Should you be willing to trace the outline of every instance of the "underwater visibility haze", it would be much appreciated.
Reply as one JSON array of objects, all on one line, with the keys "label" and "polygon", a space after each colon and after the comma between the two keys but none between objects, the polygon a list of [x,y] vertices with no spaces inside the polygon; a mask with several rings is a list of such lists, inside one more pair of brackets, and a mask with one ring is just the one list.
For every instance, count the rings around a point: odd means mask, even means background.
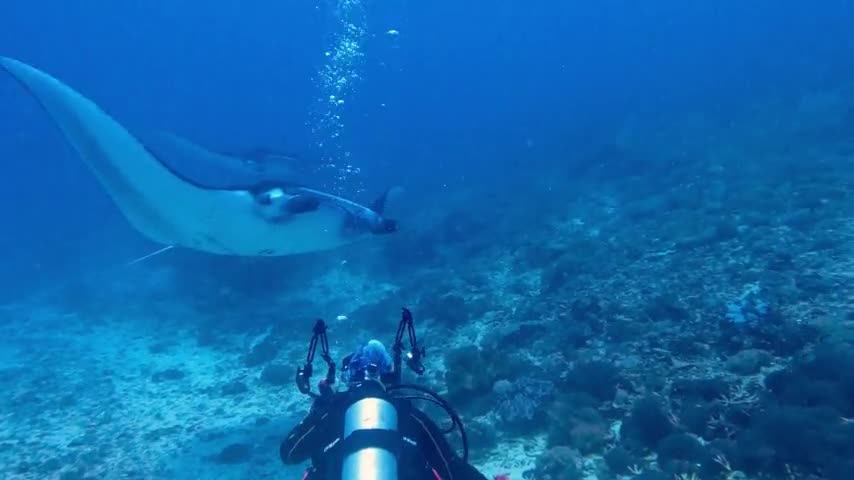
[{"label": "underwater visibility haze", "polygon": [[[575,2],[358,0],[161,2],[7,1],[0,31],[0,249],[0,477],[7,479],[301,479],[306,466],[282,464],[279,446],[313,405],[294,378],[318,325],[325,325],[333,362],[382,342],[394,354],[394,337],[411,324],[418,336],[402,380],[436,392],[452,406],[468,436],[447,435],[449,443],[489,479],[532,480],[848,480],[854,477],[854,26],[854,4],[848,1],[625,1]],[[430,403],[424,409],[442,428],[458,425]]]}]

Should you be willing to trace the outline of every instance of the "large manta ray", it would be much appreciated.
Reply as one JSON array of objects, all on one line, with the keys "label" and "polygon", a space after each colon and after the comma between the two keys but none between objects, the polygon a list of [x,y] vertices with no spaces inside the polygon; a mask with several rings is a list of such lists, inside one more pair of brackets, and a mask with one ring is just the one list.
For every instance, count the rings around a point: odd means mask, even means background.
[{"label": "large manta ray", "polygon": [[0,57],[0,64],[37,99],[99,180],[127,219],[138,231],[156,242],[170,246],[180,246],[216,254],[248,256],[279,256],[332,249],[372,235],[388,233],[397,230],[396,222],[383,217],[384,195],[369,207],[296,183],[287,165],[263,168],[239,158],[208,151],[186,140],[167,133],[158,133],[144,137],[136,137],[91,101],[50,75],[14,59]]}]

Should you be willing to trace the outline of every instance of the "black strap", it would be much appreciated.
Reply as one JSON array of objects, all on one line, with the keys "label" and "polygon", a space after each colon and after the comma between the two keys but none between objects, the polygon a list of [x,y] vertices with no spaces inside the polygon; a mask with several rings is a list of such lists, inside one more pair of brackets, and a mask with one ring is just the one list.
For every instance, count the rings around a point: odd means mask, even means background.
[{"label": "black strap", "polygon": [[341,443],[338,447],[339,451],[338,454],[343,458],[349,454],[365,448],[379,448],[387,450],[396,456],[399,455],[401,447],[404,442],[400,433],[397,431],[381,429],[364,429],[354,431],[346,438]]}]

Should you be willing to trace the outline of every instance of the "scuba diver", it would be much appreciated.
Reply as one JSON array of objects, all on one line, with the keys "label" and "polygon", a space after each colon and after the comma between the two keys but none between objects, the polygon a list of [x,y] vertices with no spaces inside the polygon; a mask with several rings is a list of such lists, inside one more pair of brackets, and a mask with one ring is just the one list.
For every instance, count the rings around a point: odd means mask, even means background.
[{"label": "scuba diver", "polygon": [[[468,448],[465,430],[458,416],[446,401],[425,387],[401,383],[404,332],[409,334],[410,350],[405,354],[407,366],[420,376],[425,369],[421,362],[426,350],[418,347],[411,312],[404,308],[391,356],[380,341],[373,339],[342,360],[342,378],[347,384],[347,391],[335,391],[335,363],[329,354],[326,324],[321,319],[315,324],[305,365],[297,369],[296,380],[299,390],[314,399],[310,412],[290,433],[280,446],[280,457],[285,464],[299,464],[311,458],[312,464],[302,480],[486,480],[485,476],[468,463]],[[423,412],[411,403],[416,400],[428,401],[440,406],[449,414],[452,424],[449,429],[443,430]],[[327,367],[326,377],[318,383],[318,393],[311,391],[312,364],[318,344]],[[459,429],[463,450],[462,457],[456,454],[444,436]]]}]

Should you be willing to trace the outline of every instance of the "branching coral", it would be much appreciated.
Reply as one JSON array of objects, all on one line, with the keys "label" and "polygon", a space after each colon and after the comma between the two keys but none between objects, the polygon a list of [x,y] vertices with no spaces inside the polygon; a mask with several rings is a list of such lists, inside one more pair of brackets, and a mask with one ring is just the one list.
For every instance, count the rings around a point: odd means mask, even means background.
[{"label": "branching coral", "polygon": [[749,410],[757,404],[759,400],[759,395],[755,393],[751,393],[744,384],[737,384],[732,387],[729,393],[722,395],[718,398],[719,403],[725,407],[739,407],[746,410]]}]

